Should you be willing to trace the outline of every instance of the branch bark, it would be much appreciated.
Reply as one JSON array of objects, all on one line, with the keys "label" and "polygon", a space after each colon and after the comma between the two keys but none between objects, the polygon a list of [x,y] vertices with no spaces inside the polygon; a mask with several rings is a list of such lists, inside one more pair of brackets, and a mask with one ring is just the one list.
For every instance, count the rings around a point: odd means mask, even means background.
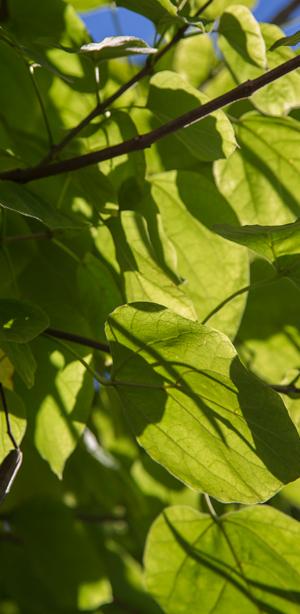
[{"label": "branch bark", "polygon": [[104,343],[98,342],[96,340],[72,333],[52,328],[48,328],[43,332],[48,336],[68,341],[98,350],[103,352],[110,353],[110,349],[109,345]]},{"label": "branch bark", "polygon": [[239,100],[248,98],[258,90],[300,67],[300,56],[297,56],[252,80],[248,80],[222,95],[180,116],[149,132],[112,146],[97,151],[54,163],[21,169],[14,169],[0,173],[0,179],[20,183],[24,183],[76,170],[114,158],[129,153],[146,149],[154,143],[167,136],[198,121],[229,104]]},{"label": "branch bark", "polygon": [[275,25],[280,25],[284,23],[288,20],[290,16],[293,12],[295,10],[300,6],[300,0],[292,0],[272,18],[272,23],[277,24]]}]

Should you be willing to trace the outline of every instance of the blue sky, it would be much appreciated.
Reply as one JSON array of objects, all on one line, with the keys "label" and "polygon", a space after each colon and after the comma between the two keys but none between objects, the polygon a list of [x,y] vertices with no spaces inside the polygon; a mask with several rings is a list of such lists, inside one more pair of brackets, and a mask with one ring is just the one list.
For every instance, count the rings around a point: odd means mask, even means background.
[{"label": "blue sky", "polygon": [[[98,41],[102,39],[106,36],[116,35],[133,35],[142,37],[151,44],[154,36],[154,28],[152,23],[141,16],[124,9],[117,9],[113,18],[112,11],[107,9],[102,9],[82,14],[82,17],[94,39]],[[258,20],[265,21],[271,20],[272,16],[282,7],[287,4],[287,0],[259,0],[255,10],[255,14]],[[299,29],[300,25],[300,7],[294,14],[299,17],[292,25],[286,31],[290,34]]]}]

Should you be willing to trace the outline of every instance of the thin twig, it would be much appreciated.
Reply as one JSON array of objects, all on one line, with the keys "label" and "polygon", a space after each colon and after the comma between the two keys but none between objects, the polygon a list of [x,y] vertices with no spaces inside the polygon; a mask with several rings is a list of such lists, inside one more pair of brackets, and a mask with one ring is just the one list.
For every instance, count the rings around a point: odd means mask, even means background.
[{"label": "thin twig", "polygon": [[102,343],[92,339],[79,335],[60,330],[53,328],[48,328],[43,332],[47,335],[55,338],[61,339],[85,346],[94,349],[98,350],[103,352],[110,353],[110,348],[108,344]]},{"label": "thin twig", "polygon": [[295,384],[282,385],[278,384],[273,384],[275,385],[271,385],[271,388],[277,392],[284,394],[293,398],[294,397],[300,397],[300,388],[296,387]]},{"label": "thin twig", "polygon": [[300,67],[300,55],[299,55],[252,80],[248,80],[229,91],[202,105],[176,118],[149,132],[103,149],[69,159],[43,166],[41,165],[23,169],[19,168],[0,173],[0,179],[23,183],[76,170],[130,153],[143,150],[165,137],[200,120],[214,112],[236,101],[248,98],[258,90]]},{"label": "thin twig", "polygon": [[210,514],[212,518],[216,521],[220,520],[219,519],[218,515],[211,501],[210,497],[207,493],[203,493],[203,496],[207,506]]},{"label": "thin twig", "polygon": [[7,430],[7,434],[11,441],[15,449],[18,451],[19,447],[16,441],[12,432],[10,423],[9,412],[3,387],[1,383],[0,384],[0,396],[5,416]]},{"label": "thin twig", "polygon": [[53,139],[52,134],[45,107],[44,102],[39,89],[34,73],[36,66],[35,64],[30,64],[28,65],[26,61],[25,64],[28,66],[30,78],[38,101],[44,122],[48,138],[50,149],[53,145]]},{"label": "thin twig", "polygon": [[290,2],[283,8],[279,11],[275,15],[272,19],[272,23],[279,25],[283,24],[288,20],[290,16],[300,5],[300,0],[293,0]]},{"label": "thin twig", "polygon": [[110,385],[110,383],[108,382],[93,369],[73,348],[69,346],[60,339],[61,338],[53,337],[45,331],[41,334],[46,337],[52,338],[54,342],[62,347],[81,363],[90,375],[100,384],[104,386]]},{"label": "thin twig", "polygon": [[[43,232],[35,233],[20,235],[11,235],[5,236],[5,238],[1,240],[0,239],[0,244],[3,243],[9,243],[23,241],[38,240],[49,239],[49,240],[53,238],[53,231],[49,229]],[[61,231],[56,230],[55,233],[56,234]]]},{"label": "thin twig", "polygon": [[[110,96],[105,100],[96,106],[80,123],[70,130],[64,138],[58,143],[53,145],[49,153],[42,162],[42,165],[49,162],[87,126],[89,125],[91,121],[101,114],[125,93],[145,77],[150,75],[154,67],[161,58],[181,40],[190,24],[186,24],[179,29],[173,37],[157,54],[150,56],[141,70],[137,72],[134,76],[121,86]],[[205,11],[214,0],[208,0],[203,6],[198,9],[194,16],[197,17],[201,15],[201,13]]]},{"label": "thin twig", "polygon": [[296,387],[296,382],[299,380],[300,376],[300,372],[297,373],[297,374],[292,380],[288,385],[280,384],[271,385],[271,388],[276,391],[280,393],[284,394],[293,398],[298,397],[300,396],[300,388]]}]

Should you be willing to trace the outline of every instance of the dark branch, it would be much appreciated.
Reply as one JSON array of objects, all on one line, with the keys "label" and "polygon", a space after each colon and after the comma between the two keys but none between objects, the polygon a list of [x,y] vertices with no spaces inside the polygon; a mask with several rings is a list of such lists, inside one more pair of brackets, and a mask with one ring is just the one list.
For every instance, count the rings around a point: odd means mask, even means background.
[{"label": "dark branch", "polygon": [[300,396],[300,388],[299,388],[293,383],[291,383],[287,385],[271,385],[271,388],[277,392],[284,394],[291,397],[292,398],[299,398]]},{"label": "dark branch", "polygon": [[293,0],[290,2],[272,18],[272,23],[277,24],[275,25],[280,25],[286,22],[294,11],[300,6],[300,0]]},{"label": "dark branch", "polygon": [[8,4],[8,0],[0,0],[0,22],[8,21],[9,17]]},{"label": "dark branch", "polygon": [[72,171],[105,161],[129,153],[146,149],[159,140],[202,119],[217,110],[233,102],[250,97],[256,91],[294,70],[300,67],[300,56],[296,56],[253,80],[249,80],[243,83],[222,95],[180,116],[149,132],[112,146],[87,154],[47,165],[21,169],[16,169],[0,173],[0,179],[23,183]]},{"label": "dark branch", "polygon": [[52,337],[69,341],[104,352],[110,353],[110,349],[108,344],[102,343],[92,339],[79,335],[59,330],[52,328],[47,328],[44,332],[45,335]]},{"label": "dark branch", "polygon": [[[58,143],[51,148],[49,155],[46,156],[42,164],[49,162],[74,138],[94,119],[100,115],[127,91],[135,85],[141,80],[152,73],[154,67],[160,59],[182,39],[189,26],[188,24],[181,27],[167,45],[166,45],[156,54],[148,58],[143,68],[138,72],[127,82],[118,89],[109,97],[101,103],[96,105],[96,106],[79,124],[69,131],[67,135]],[[214,0],[208,0],[204,5],[197,10],[195,17],[197,17],[207,9]]]},{"label": "dark branch", "polygon": [[7,430],[7,434],[9,437],[12,443],[14,448],[18,451],[19,447],[16,441],[12,432],[10,423],[9,412],[3,387],[1,383],[0,384],[0,396],[5,416]]}]

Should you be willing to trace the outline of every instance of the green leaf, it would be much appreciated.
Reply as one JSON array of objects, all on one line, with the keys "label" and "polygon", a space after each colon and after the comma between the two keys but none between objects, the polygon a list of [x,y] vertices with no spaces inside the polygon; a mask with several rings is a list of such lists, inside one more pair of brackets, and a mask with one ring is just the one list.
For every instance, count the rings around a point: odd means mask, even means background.
[{"label": "green leaf", "polygon": [[[216,111],[209,116],[190,126],[176,132],[175,137],[198,159],[205,161],[210,161],[230,156],[236,148],[236,143],[233,129],[230,122],[222,111]],[[207,96],[194,88],[177,74],[170,71],[161,71],[151,78],[148,101],[147,105],[161,123],[165,123],[195,108],[208,101]]]},{"label": "green leaf", "polygon": [[82,45],[78,51],[80,53],[91,57],[95,63],[98,63],[107,60],[135,55],[155,54],[158,50],[151,47],[142,39],[132,36],[114,36],[105,38],[100,42],[95,42]]},{"label": "green leaf", "polygon": [[9,359],[13,366],[16,372],[21,378],[27,387],[30,388],[34,385],[36,368],[37,368],[36,362],[32,352],[29,344],[25,343],[11,343],[13,342],[6,343],[1,340],[1,348],[4,352],[5,356]]},{"label": "green leaf", "polygon": [[[180,41],[174,49],[173,61],[170,66],[170,70],[173,70],[186,80],[193,86],[197,88],[210,77],[212,70],[217,66],[217,60],[212,39],[207,33],[201,35],[188,37]],[[201,56],[201,62],[198,61]]]},{"label": "green leaf", "polygon": [[300,205],[298,180],[300,169],[300,164],[297,152],[300,141],[300,123],[291,118],[272,118],[264,117],[255,113],[249,113],[239,120],[237,134],[240,150],[235,152],[227,161],[218,161],[214,168],[218,188],[235,211],[241,224],[255,224],[268,225],[283,224],[294,221],[300,214]]},{"label": "green leaf", "polygon": [[[55,340],[42,340],[39,344],[35,344],[34,349],[39,368],[36,375],[36,385],[31,391],[27,391],[25,396],[26,405],[34,408],[35,421],[34,428],[34,439],[36,447],[41,455],[49,464],[53,472],[61,478],[66,461],[75,448],[84,430],[89,413],[94,391],[93,386],[93,379],[83,364],[78,360],[70,359],[71,354],[66,349],[55,345]],[[91,357],[80,353],[86,362],[90,363]]]},{"label": "green leaf", "polygon": [[[24,405],[22,399],[13,391],[5,389],[5,397],[8,409],[11,428],[12,432],[17,444],[20,445],[24,436],[26,428],[26,414]],[[0,403],[0,430],[1,434],[0,443],[0,464],[13,447],[11,440],[7,433],[7,428],[5,414],[3,410],[2,403]]]},{"label": "green leaf", "polygon": [[160,306],[142,303],[118,308],[108,319],[107,336],[111,345],[114,366],[112,379],[119,393],[129,421],[140,443],[154,459],[185,483],[197,490],[203,490],[223,501],[255,502],[267,500],[286,483],[295,479],[299,475],[300,444],[298,435],[279,396],[244,368],[228,338],[217,331],[185,319]]},{"label": "green leaf", "polygon": [[4,352],[1,346],[0,351],[0,383],[6,388],[12,389],[13,387],[12,381],[13,383],[14,366],[10,360],[9,359],[6,352]]},{"label": "green leaf", "polygon": [[111,0],[70,0],[70,4],[72,4],[77,11],[89,11],[97,8],[103,6],[107,6],[111,4]]},{"label": "green leaf", "polygon": [[110,227],[115,242],[118,260],[124,277],[125,292],[126,302],[141,301],[146,301],[163,304],[186,318],[196,319],[196,313],[192,302],[181,287],[175,284],[171,277],[161,268],[156,260],[155,248],[151,241],[145,219],[140,214],[130,211],[123,211],[120,216],[120,222],[114,219]]},{"label": "green leaf", "polygon": [[172,19],[175,23],[177,22],[181,23],[181,21],[177,14],[177,10],[176,7],[171,0],[143,0],[143,3],[139,0],[116,0],[116,4],[136,13],[140,14],[157,24],[163,20],[167,18]]},{"label": "green leaf", "polygon": [[[192,299],[199,321],[205,319],[219,304],[249,283],[247,253],[241,249],[231,249],[229,243],[217,239],[211,229],[216,220],[232,219],[232,212],[227,203],[215,187],[214,183],[203,175],[189,172],[169,172],[151,177],[152,196],[160,211],[165,229],[169,237],[175,245],[178,257],[178,266],[179,274],[185,281],[182,287],[187,295]],[[212,317],[210,324],[233,338],[239,326],[246,300],[245,296],[241,296],[231,301]],[[151,204],[146,202],[145,209],[149,210]]]},{"label": "green leaf", "polygon": [[[276,116],[287,115],[291,109],[299,107],[300,103],[300,76],[299,71],[295,70],[270,84],[255,93],[251,98],[251,100],[257,109],[262,113]],[[267,61],[269,70],[274,68],[280,65],[296,56],[295,52],[285,47],[281,47],[273,51],[267,50]],[[273,24],[260,24],[261,30],[267,49],[283,35],[282,30]]]},{"label": "green leaf", "polygon": [[178,507],[167,508],[154,523],[148,537],[145,556],[146,582],[149,591],[159,603],[166,614],[177,614],[190,611],[204,614],[239,611],[248,614],[263,612],[286,614],[295,614],[299,611],[300,597],[299,587],[300,543],[300,532],[299,523],[270,507],[252,507],[236,512],[225,514],[216,521],[209,516],[187,507]]},{"label": "green leaf", "polygon": [[[263,280],[269,279],[275,274],[272,268],[265,260],[255,260],[251,268],[251,280],[253,284],[248,297],[247,305],[238,337],[238,351],[244,363],[256,374],[272,384],[289,383],[299,367],[299,357],[300,337],[299,326],[300,294],[298,289],[285,278],[279,279],[275,282],[263,285]],[[285,403],[288,408],[288,398],[284,396]]]},{"label": "green leaf", "polygon": [[296,285],[300,286],[300,220],[293,223],[280,226],[245,226],[238,228],[227,226],[216,226],[216,232],[225,238],[239,244],[244,245],[272,263],[280,275],[285,275],[294,281]]},{"label": "green leaf", "polygon": [[54,208],[50,204],[43,200],[28,189],[15,183],[4,181],[0,181],[0,207],[18,213],[27,217],[39,220],[51,229],[72,228],[80,228],[84,227],[82,221],[77,219],[73,219],[65,214]]},{"label": "green leaf", "polygon": [[59,612],[64,611],[93,610],[103,604],[111,601],[111,586],[106,574],[104,563],[87,530],[81,523],[76,522],[71,510],[60,502],[45,498],[32,500],[20,506],[14,515],[14,525],[24,544],[23,550],[25,559],[31,575],[48,595],[53,605],[53,611]]},{"label": "green leaf", "polygon": [[47,315],[38,307],[29,303],[13,299],[0,299],[0,341],[14,342],[19,343],[26,343],[41,334],[49,325],[49,321]]},{"label": "green leaf", "polygon": [[[255,4],[255,0],[240,0],[237,4],[237,0],[213,0],[209,5],[203,12],[204,17],[208,19],[215,19],[219,17],[226,9],[232,5],[241,5],[246,6],[250,8]],[[201,8],[206,4],[201,1],[203,0],[191,0],[191,4],[193,4],[194,10]]]},{"label": "green leaf", "polygon": [[219,45],[228,66],[238,82],[240,82],[257,77],[267,67],[266,46],[258,24],[251,12],[245,7],[241,5],[235,5],[231,8],[229,8],[222,14],[219,25]]},{"label": "green leaf", "polygon": [[[274,53],[265,49],[276,48],[278,39],[281,40],[282,30],[273,24],[258,24],[248,9],[241,6],[234,6],[222,15],[219,28],[219,44],[227,65],[237,84],[259,76],[268,68],[270,70],[280,65],[295,56],[295,53],[288,49],[279,49]],[[251,96],[251,102],[264,114],[278,116],[287,114],[291,109],[300,105],[300,76],[296,70],[267,85]]]},{"label": "green leaf", "polygon": [[285,37],[283,37],[279,39],[272,44],[269,51],[273,51],[279,47],[284,46],[292,46],[296,45],[300,43],[300,31],[297,31],[292,35]]},{"label": "green leaf", "polygon": [[77,279],[80,297],[82,302],[82,306],[96,338],[105,341],[104,328],[105,321],[110,312],[122,302],[122,296],[114,278],[109,269],[100,259],[89,253],[87,253],[78,268],[77,273]]}]

